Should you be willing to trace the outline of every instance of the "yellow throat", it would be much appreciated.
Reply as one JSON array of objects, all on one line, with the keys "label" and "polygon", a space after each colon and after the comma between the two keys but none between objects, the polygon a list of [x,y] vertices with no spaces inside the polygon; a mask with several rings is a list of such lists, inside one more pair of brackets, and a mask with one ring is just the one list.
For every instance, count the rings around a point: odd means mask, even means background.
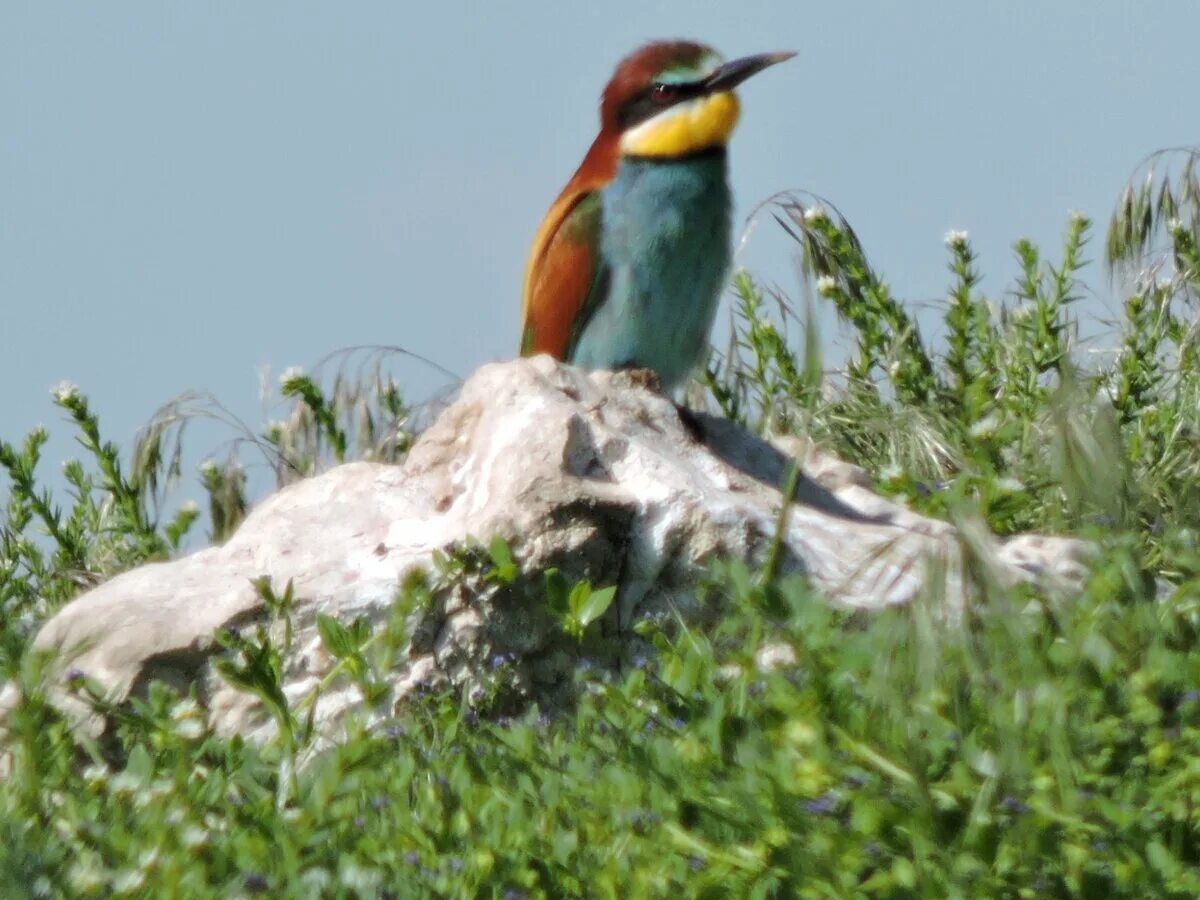
[{"label": "yellow throat", "polygon": [[680,157],[725,144],[735,128],[739,119],[740,105],[733,91],[723,91],[681,103],[621,134],[620,151],[626,155],[663,158]]}]

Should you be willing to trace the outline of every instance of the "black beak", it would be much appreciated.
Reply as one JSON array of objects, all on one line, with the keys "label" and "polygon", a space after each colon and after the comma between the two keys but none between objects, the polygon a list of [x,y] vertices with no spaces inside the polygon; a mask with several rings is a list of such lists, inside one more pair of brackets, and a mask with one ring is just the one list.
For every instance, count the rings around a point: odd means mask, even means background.
[{"label": "black beak", "polygon": [[708,93],[731,90],[755,74],[771,66],[789,59],[796,55],[793,51],[778,52],[754,55],[731,61],[721,66],[702,82],[703,92]]}]

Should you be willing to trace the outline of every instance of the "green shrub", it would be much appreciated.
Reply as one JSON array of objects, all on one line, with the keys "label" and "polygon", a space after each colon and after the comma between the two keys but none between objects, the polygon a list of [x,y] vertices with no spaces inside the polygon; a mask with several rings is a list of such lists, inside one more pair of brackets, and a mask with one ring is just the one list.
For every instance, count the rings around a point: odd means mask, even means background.
[{"label": "green shrub", "polygon": [[[925,512],[1010,533],[1030,528],[1093,538],[1101,552],[1085,593],[1065,603],[998,586],[964,545],[978,593],[961,623],[945,624],[933,595],[910,608],[866,615],[828,609],[803,582],[720,562],[695,591],[725,611],[711,630],[676,622],[638,624],[654,654],[625,658],[617,670],[580,659],[578,704],[553,715],[535,708],[508,719],[503,702],[477,705],[432,689],[382,728],[355,725],[339,747],[312,760],[311,706],[291,705],[279,688],[280,652],[264,631],[222,633],[221,675],[263,697],[280,727],[263,747],[212,734],[196,701],[156,684],[145,697],[106,711],[115,725],[103,743],[79,737],[45,700],[44,661],[27,649],[32,628],[82,589],[129,566],[174,554],[202,514],[191,505],[161,516],[163,492],[179,475],[179,436],[195,414],[219,417],[267,456],[281,484],[347,458],[401,459],[412,441],[411,410],[377,366],[362,379],[340,374],[326,393],[317,377],[287,372],[282,391],[296,403],[287,419],[251,433],[205,397],[183,397],[156,415],[125,467],[78,389],[62,388],[54,400],[72,419],[89,460],[64,467],[71,502],[63,509],[38,482],[43,431],[0,449],[10,491],[0,530],[0,664],[24,695],[8,720],[11,773],[0,785],[0,880],[5,896],[414,896],[1083,897],[1200,896],[1200,723],[1199,368],[1196,364],[1196,199],[1190,167],[1164,192],[1159,182],[1125,195],[1109,234],[1110,262],[1119,268],[1166,229],[1172,273],[1140,265],[1105,353],[1080,354],[1071,305],[1079,297],[1090,221],[1071,217],[1059,264],[1019,241],[1016,285],[1003,303],[982,296],[976,258],[966,234],[950,233],[944,345],[933,347],[875,270],[847,222],[801,196],[780,198],[776,218],[797,240],[818,295],[854,327],[858,342],[843,372],[825,373],[812,307],[800,312],[741,272],[734,279],[737,325],[730,349],[713,357],[705,379],[712,405],[763,434],[803,434],[869,471],[882,491]],[[324,619],[319,630],[338,666],[330,677],[351,679],[371,702],[405,636],[400,614],[382,631]],[[234,529],[248,505],[237,451],[201,469],[214,539]],[[569,635],[582,639],[613,593],[547,573],[547,601]],[[501,541],[475,553],[488,579],[513,580],[517,566]],[[289,617],[291,593],[259,585],[274,616]],[[398,612],[421,602],[429,587],[415,580],[398,589]],[[496,700],[511,660],[495,661]],[[448,557],[439,578],[465,572]],[[93,692],[81,675],[71,688]]]}]

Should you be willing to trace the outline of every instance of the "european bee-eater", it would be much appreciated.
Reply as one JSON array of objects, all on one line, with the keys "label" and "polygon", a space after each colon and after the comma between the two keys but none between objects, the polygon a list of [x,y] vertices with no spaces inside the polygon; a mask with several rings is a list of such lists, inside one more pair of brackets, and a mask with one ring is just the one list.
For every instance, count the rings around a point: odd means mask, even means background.
[{"label": "european bee-eater", "polygon": [[650,42],[622,61],[602,94],[600,132],[577,171],[552,206],[534,240],[525,275],[521,355],[545,353],[586,368],[646,368],[654,370],[667,391],[679,387],[706,357],[710,332],[731,261],[731,196],[727,178],[726,145],[739,119],[739,100],[732,90],[755,73],[795,55],[789,52],[762,54],[725,62],[713,49],[690,41]]}]

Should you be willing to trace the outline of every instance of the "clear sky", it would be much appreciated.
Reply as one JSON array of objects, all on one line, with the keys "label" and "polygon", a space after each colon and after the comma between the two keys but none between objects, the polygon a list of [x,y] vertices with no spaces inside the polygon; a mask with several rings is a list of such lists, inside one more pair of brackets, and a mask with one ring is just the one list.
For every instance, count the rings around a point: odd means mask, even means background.
[{"label": "clear sky", "polygon": [[[1200,140],[1195,110],[1200,3],[1097,0],[1062,2],[627,2],[424,3],[128,2],[88,4],[13,0],[0,8],[0,437],[14,441],[39,421],[62,433],[48,390],[64,378],[82,385],[110,438],[128,447],[138,426],[163,402],[187,388],[209,389],[243,417],[259,423],[258,370],[310,365],[332,349],[371,343],[402,344],[461,374],[515,351],[526,249],[544,211],[581,158],[597,127],[597,98],[617,59],[650,37],[689,37],[711,43],[728,56],[791,48],[800,56],[747,82],[731,162],[740,217],[775,190],[801,187],[828,197],[847,215],[899,297],[928,302],[945,295],[944,232],[964,228],[976,242],[991,292],[1002,292],[1014,270],[1010,244],[1026,235],[1054,254],[1070,209],[1097,219],[1093,259],[1102,249],[1103,226],[1132,167],[1152,149]],[[792,291],[791,248],[769,223],[762,223],[740,261]],[[406,366],[397,373],[420,394],[438,383],[428,372]],[[1103,313],[1108,289],[1096,265],[1091,315]]]}]

